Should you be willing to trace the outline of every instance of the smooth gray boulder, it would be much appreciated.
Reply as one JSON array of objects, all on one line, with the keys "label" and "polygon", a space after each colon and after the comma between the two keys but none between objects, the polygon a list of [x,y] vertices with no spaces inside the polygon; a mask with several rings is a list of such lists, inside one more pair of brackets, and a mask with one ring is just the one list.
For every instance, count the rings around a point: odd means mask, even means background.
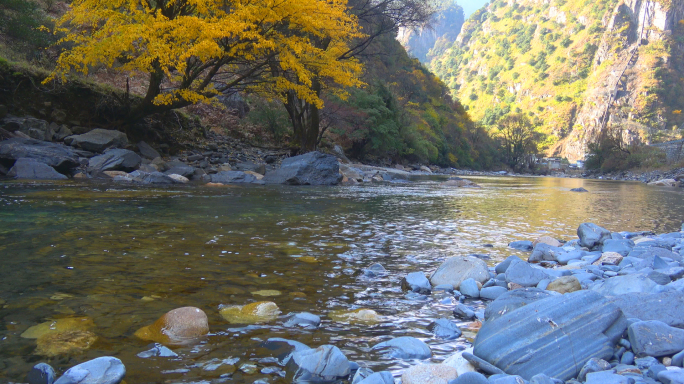
[{"label": "smooth gray boulder", "polygon": [[195,168],[189,165],[179,161],[172,161],[166,163],[166,171],[163,173],[167,175],[175,174],[183,176],[188,178],[194,175],[195,171]]},{"label": "smooth gray boulder", "polygon": [[119,359],[112,357],[100,357],[95,359],[82,363],[71,368],[64,373],[54,384],[117,384],[122,381],[126,373],[125,367]]},{"label": "smooth gray boulder", "polygon": [[287,364],[294,353],[312,349],[301,342],[280,338],[270,338],[260,344],[259,347],[265,349],[283,365]]},{"label": "smooth gray boulder", "polygon": [[434,285],[451,284],[455,289],[459,289],[461,282],[467,279],[471,278],[483,284],[490,278],[488,266],[484,261],[475,257],[467,256],[458,256],[449,258],[430,276],[430,282]]},{"label": "smooth gray boulder", "polygon": [[231,184],[238,183],[236,184],[245,183],[254,183],[258,180],[255,176],[241,171],[223,171],[216,174],[211,175],[211,183]]},{"label": "smooth gray boulder", "polygon": [[394,358],[403,359],[426,359],[431,357],[432,353],[427,344],[420,340],[409,336],[404,336],[380,343],[371,348],[374,350],[384,350],[387,355]]},{"label": "smooth gray boulder", "polygon": [[499,286],[492,286],[490,287],[482,288],[480,291],[480,298],[490,300],[494,300],[496,299],[502,295],[508,292],[507,288]]},{"label": "smooth gray boulder", "polygon": [[55,169],[48,165],[40,162],[34,159],[20,158],[14,164],[12,168],[8,172],[7,176],[19,179],[46,180],[66,180],[68,177],[56,171]]},{"label": "smooth gray boulder", "polygon": [[150,172],[152,173],[137,171],[135,171],[129,174],[134,182],[147,185],[165,185],[176,184],[175,180],[168,176],[160,172]]},{"label": "smooth gray boulder", "polygon": [[629,275],[619,276],[613,277],[603,282],[591,287],[591,289],[606,296],[615,296],[630,293],[651,293],[655,292],[658,285],[657,283],[645,276],[637,274],[631,274]]},{"label": "smooth gray boulder", "polygon": [[98,128],[84,134],[65,137],[64,142],[68,145],[89,151],[99,153],[109,148],[123,148],[128,144],[128,140],[126,134],[119,131]]},{"label": "smooth gray boulder", "polygon": [[640,245],[644,243],[640,243],[631,250],[628,256],[640,259],[647,259],[656,256],[673,260],[680,261],[682,260],[682,256],[677,253],[671,251],[667,249],[658,247],[645,247]]},{"label": "smooth gray boulder", "polygon": [[337,347],[330,345],[324,345],[315,349],[309,349],[300,351],[293,353],[286,366],[286,379],[290,382],[336,382],[349,376],[351,372],[350,365],[348,359]]},{"label": "smooth gray boulder", "polygon": [[48,364],[44,363],[39,363],[32,368],[29,372],[26,377],[26,382],[29,384],[53,384],[55,380],[55,372],[53,368]]},{"label": "smooth gray boulder", "polygon": [[543,261],[558,261],[558,256],[567,252],[563,248],[559,247],[552,246],[548,244],[544,243],[539,243],[534,246],[534,248],[527,262],[533,263],[537,263]]},{"label": "smooth gray boulder", "polygon": [[657,379],[664,384],[680,384],[684,383],[684,370],[681,369],[671,370],[666,369],[657,373]]},{"label": "smooth gray boulder", "polygon": [[518,260],[522,261],[523,260],[518,257],[514,255],[507,258],[502,262],[496,265],[495,270],[496,274],[503,274],[510,265],[513,260]]},{"label": "smooth gray boulder", "polygon": [[490,384],[486,377],[480,373],[476,372],[467,372],[460,375],[455,379],[448,382],[448,384]]},{"label": "smooth gray boulder", "polygon": [[453,315],[457,318],[463,320],[473,320],[477,317],[473,309],[461,303],[458,303],[456,307],[453,311]]},{"label": "smooth gray boulder", "polygon": [[534,246],[532,241],[522,240],[520,241],[514,241],[508,244],[508,247],[518,250],[523,251],[529,251],[533,250]]},{"label": "smooth gray boulder", "polygon": [[388,371],[384,371],[380,372],[376,372],[367,377],[355,384],[394,384],[394,379],[392,374]]},{"label": "smooth gray boulder", "polygon": [[579,245],[590,249],[603,244],[604,241],[610,238],[611,234],[608,230],[597,225],[592,223],[581,223],[577,230],[577,234],[579,238]]},{"label": "smooth gray boulder", "polygon": [[528,380],[533,376],[540,373],[563,380],[568,380],[577,376],[584,365],[591,358],[611,359],[613,355],[613,347],[624,333],[627,323],[620,309],[598,293],[591,291],[578,291],[536,301],[492,320],[487,320],[481,328],[474,343],[474,354],[510,374],[519,375]]},{"label": "smooth gray boulder", "polygon": [[575,260],[579,260],[586,256],[587,252],[580,250],[574,250],[572,251],[564,252],[557,255],[556,256],[556,260],[561,264],[566,265],[571,261]]},{"label": "smooth gray boulder", "polygon": [[13,138],[0,142],[0,160],[11,161],[15,161],[21,158],[29,158],[48,165],[54,168],[59,172],[63,173],[67,173],[72,169],[80,165],[78,153],[74,149],[61,144],[53,143],[31,139]]},{"label": "smooth gray boulder", "polygon": [[477,281],[471,278],[469,278],[461,282],[459,289],[460,293],[467,297],[474,298],[479,298],[480,294],[478,285]]},{"label": "smooth gray boulder", "polygon": [[514,283],[526,287],[534,287],[541,281],[549,277],[547,273],[540,269],[532,267],[528,262],[513,260],[505,273],[506,283]]},{"label": "smooth gray boulder", "polygon": [[89,160],[88,167],[88,173],[95,174],[107,171],[118,171],[131,172],[137,170],[143,160],[137,153],[124,149],[111,149],[101,155],[93,157]]},{"label": "smooth gray boulder", "polygon": [[157,158],[161,158],[161,155],[152,147],[144,141],[140,141],[137,145],[138,150],[141,156],[150,160],[153,160]]},{"label": "smooth gray boulder", "polygon": [[287,320],[284,324],[285,327],[294,327],[313,328],[317,328],[320,324],[321,320],[319,316],[306,312],[300,312],[302,313],[291,314]]},{"label": "smooth gray boulder", "polygon": [[267,184],[309,185],[336,185],[340,183],[343,177],[339,172],[339,164],[335,156],[324,154],[316,151],[297,156],[288,158],[283,161],[280,168],[274,171],[267,172],[263,180]]},{"label": "smooth gray boulder", "polygon": [[444,318],[436,320],[429,325],[427,329],[434,333],[435,337],[442,339],[449,340],[457,339],[462,335],[462,331],[455,323],[448,319]]},{"label": "smooth gray boulder", "polygon": [[542,289],[531,287],[533,288],[527,288],[514,290],[504,293],[486,307],[484,315],[485,320],[488,321],[492,320],[511,312],[519,308],[545,298],[552,296],[552,294]]},{"label": "smooth gray boulder", "polygon": [[626,239],[622,240],[608,239],[603,242],[601,250],[604,253],[609,252],[613,252],[621,254],[623,256],[628,256],[635,246],[634,241]]},{"label": "smooth gray boulder", "polygon": [[641,357],[647,356],[658,357],[672,355],[684,350],[684,330],[672,327],[660,321],[652,320],[633,323],[628,328],[629,341],[636,356]]},{"label": "smooth gray boulder", "polygon": [[402,279],[401,286],[404,291],[411,291],[422,294],[427,294],[431,293],[431,288],[430,281],[428,280],[423,272],[412,272]]}]

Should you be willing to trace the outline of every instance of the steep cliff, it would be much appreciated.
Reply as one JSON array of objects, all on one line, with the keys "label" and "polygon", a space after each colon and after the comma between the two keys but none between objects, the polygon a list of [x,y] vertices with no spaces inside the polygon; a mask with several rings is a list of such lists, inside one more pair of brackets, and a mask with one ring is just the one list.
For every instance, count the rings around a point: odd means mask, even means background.
[{"label": "steep cliff", "polygon": [[453,44],[431,60],[430,67],[469,108],[471,115],[485,125],[494,126],[500,117],[510,112],[527,112],[545,136],[544,146],[549,152],[576,160],[585,157],[587,143],[595,139],[600,130],[615,126],[623,129],[624,139],[651,142],[664,140],[682,134],[678,127],[684,122],[680,113],[684,106],[683,79],[684,25],[684,0],[495,0],[488,7],[473,14],[465,23],[460,34]]},{"label": "steep cliff", "polygon": [[429,26],[416,30],[401,28],[397,38],[402,45],[410,55],[418,59],[423,63],[428,62],[428,53],[435,47],[442,47],[449,44],[455,40],[460,31],[465,19],[463,8],[457,4],[454,0],[446,0],[443,5],[443,9],[435,15]]}]

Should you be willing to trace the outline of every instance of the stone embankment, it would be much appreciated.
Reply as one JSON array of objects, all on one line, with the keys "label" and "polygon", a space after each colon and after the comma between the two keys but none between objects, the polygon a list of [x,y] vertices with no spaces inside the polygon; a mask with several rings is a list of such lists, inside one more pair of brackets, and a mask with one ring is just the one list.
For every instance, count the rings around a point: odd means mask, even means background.
[{"label": "stone embankment", "polygon": [[[410,361],[411,366],[402,372],[375,372],[348,359],[342,350],[332,344],[310,347],[297,341],[278,338],[265,339],[262,346],[273,353],[274,371],[291,383],[312,383],[393,384],[395,375],[400,375],[402,384],[562,384],[673,384],[684,383],[684,231],[656,235],[649,232],[612,232],[593,223],[583,223],[577,230],[578,238],[565,242],[546,236],[532,241],[516,241],[508,244],[512,250],[528,252],[527,260],[513,255],[492,268],[480,259],[469,256],[451,257],[430,274],[418,271],[407,274],[400,282],[407,298],[419,299],[440,290],[454,296],[444,304],[452,306],[454,319],[435,319],[428,328],[436,338],[450,340],[462,338],[464,334],[454,320],[475,321],[468,329],[478,332],[470,348],[455,353],[439,364],[426,363],[434,355],[428,343],[413,337],[399,336],[370,347],[392,359]],[[201,308],[186,307],[173,310],[134,333],[138,338],[156,343],[152,349],[137,354],[140,358],[177,356],[170,347],[196,342],[209,334],[208,317]],[[72,367],[57,380],[54,370],[44,362],[36,365],[27,377],[28,384],[119,384],[125,376],[125,367],[116,357],[101,357]],[[282,322],[284,327],[315,329],[321,326],[321,316],[311,313],[292,313],[283,316],[275,302],[260,302],[243,305],[219,306],[219,314],[231,324],[252,324]],[[330,318],[372,324],[381,316],[370,308],[351,311],[327,314]],[[372,278],[392,274],[378,263],[362,270],[359,278]],[[484,311],[471,307],[474,298],[488,303]]]}]

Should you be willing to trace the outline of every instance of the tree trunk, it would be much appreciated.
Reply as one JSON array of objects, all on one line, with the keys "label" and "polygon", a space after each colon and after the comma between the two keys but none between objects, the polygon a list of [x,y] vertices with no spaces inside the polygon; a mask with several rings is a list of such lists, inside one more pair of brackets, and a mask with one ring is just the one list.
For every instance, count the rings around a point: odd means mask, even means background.
[{"label": "tree trunk", "polygon": [[[285,104],[286,109],[290,118],[294,134],[294,141],[299,144],[299,149],[301,153],[311,152],[316,150],[318,145],[320,125],[320,110],[314,105],[298,98],[294,91],[288,91]],[[317,80],[313,80],[312,88],[316,93],[320,97],[321,89],[321,83]]]}]

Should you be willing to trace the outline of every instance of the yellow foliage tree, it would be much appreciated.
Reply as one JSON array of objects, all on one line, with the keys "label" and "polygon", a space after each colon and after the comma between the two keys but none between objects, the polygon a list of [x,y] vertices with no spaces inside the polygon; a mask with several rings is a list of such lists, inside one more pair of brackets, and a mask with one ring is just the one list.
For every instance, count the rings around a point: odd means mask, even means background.
[{"label": "yellow foliage tree", "polygon": [[60,55],[54,73],[45,81],[64,80],[74,71],[86,74],[91,68],[102,65],[126,72],[149,74],[149,85],[145,97],[129,106],[128,121],[138,119],[149,114],[182,107],[199,102],[206,102],[214,96],[229,91],[248,90],[280,96],[290,93],[321,108],[320,92],[311,90],[313,85],[319,87],[320,79],[344,87],[359,86],[362,67],[356,59],[343,57],[351,40],[361,37],[357,18],[348,11],[347,0],[73,0],[70,10],[57,22],[58,31],[65,34],[59,42],[71,47]]}]

